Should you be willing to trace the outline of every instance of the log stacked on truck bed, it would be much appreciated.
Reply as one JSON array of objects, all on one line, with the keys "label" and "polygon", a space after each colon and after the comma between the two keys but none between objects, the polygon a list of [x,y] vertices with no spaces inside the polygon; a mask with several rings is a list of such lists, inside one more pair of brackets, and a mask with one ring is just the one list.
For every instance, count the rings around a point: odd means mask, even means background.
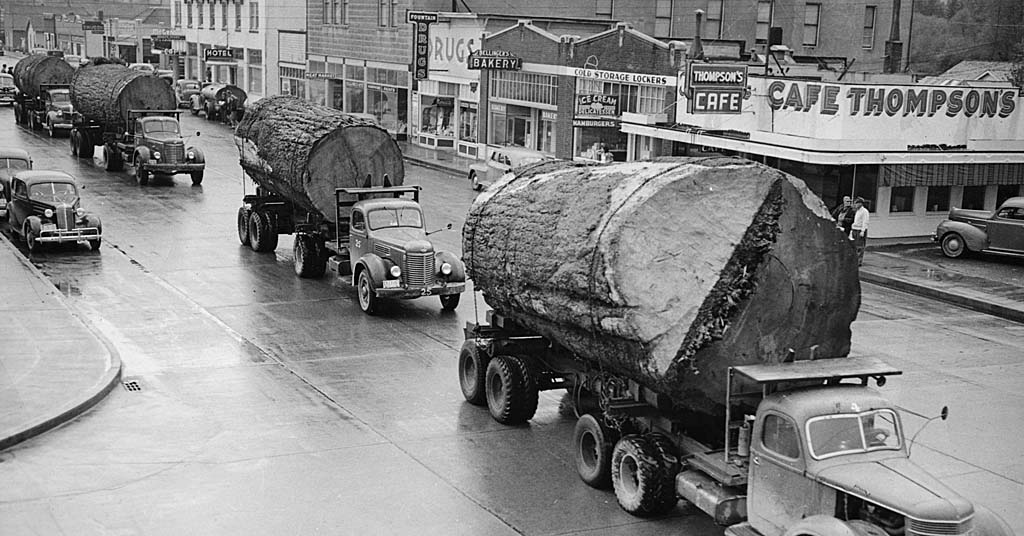
[{"label": "log stacked on truck bed", "polygon": [[176,101],[173,90],[167,82],[162,79],[116,64],[101,64],[81,67],[74,74],[71,79],[70,97],[75,110],[88,120],[100,124],[108,130],[116,130],[122,128],[127,124],[129,110],[176,110]]},{"label": "log stacked on truck bed", "polygon": [[13,78],[19,91],[29,97],[34,98],[39,96],[40,85],[47,84],[68,85],[75,69],[60,57],[43,54],[34,54],[25,57],[18,61],[13,70]]},{"label": "log stacked on truck bed", "polygon": [[525,169],[517,177],[503,179],[476,198],[465,224],[463,253],[469,275],[494,310],[560,344],[594,366],[616,372],[669,397],[677,408],[719,417],[723,410],[727,366],[784,361],[791,347],[804,359],[815,345],[815,357],[846,357],[850,347],[850,326],[861,304],[858,270],[853,244],[839,231],[823,203],[797,178],[747,160],[724,158],[677,158],[589,167],[571,162],[540,163]]},{"label": "log stacked on truck bed", "polygon": [[275,96],[262,99],[248,107],[235,132],[235,140],[243,169],[257,184],[332,222],[336,219],[335,189],[377,186],[398,186],[404,183],[404,164],[401,150],[388,132],[369,121],[291,96]]}]

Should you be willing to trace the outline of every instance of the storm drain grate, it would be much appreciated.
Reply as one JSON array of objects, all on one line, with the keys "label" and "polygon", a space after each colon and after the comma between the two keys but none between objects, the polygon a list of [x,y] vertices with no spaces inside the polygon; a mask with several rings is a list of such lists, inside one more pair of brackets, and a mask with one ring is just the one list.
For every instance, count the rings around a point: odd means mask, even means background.
[{"label": "storm drain grate", "polygon": [[123,385],[126,391],[133,392],[141,391],[142,388],[139,382],[134,380],[124,381]]}]

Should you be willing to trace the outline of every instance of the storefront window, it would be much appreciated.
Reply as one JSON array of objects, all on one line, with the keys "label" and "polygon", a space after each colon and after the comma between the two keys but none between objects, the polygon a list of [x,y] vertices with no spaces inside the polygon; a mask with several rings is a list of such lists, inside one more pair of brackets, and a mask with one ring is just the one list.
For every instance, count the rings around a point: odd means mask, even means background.
[{"label": "storefront window", "polygon": [[539,150],[546,153],[554,154],[555,150],[555,140],[556,136],[555,121],[552,119],[544,118],[542,117],[539,135],[540,137],[538,145]]},{"label": "storefront window", "polygon": [[462,141],[476,143],[478,136],[478,113],[476,105],[470,105],[464,104],[460,107],[459,122],[459,137]]},{"label": "storefront window", "polygon": [[984,210],[984,206],[986,186],[965,186],[963,189],[962,208],[972,210]]},{"label": "storefront window", "polygon": [[489,143],[497,145],[507,145],[506,116],[506,109],[504,104],[492,104],[489,120],[490,129],[489,138]]},{"label": "storefront window", "polygon": [[605,161],[625,161],[628,139],[628,135],[620,132],[618,128],[606,127],[583,127],[575,129],[575,144],[574,155],[581,158],[600,162]]},{"label": "storefront window", "polygon": [[913,212],[914,198],[916,188],[912,186],[891,187],[890,206],[890,213],[906,213]]},{"label": "storefront window", "polygon": [[932,212],[944,212],[949,210],[950,190],[950,186],[929,186],[927,194],[927,206],[926,210]]},{"label": "storefront window", "polygon": [[329,105],[333,108],[340,110],[344,110],[344,83],[340,80],[328,80],[328,97]]},{"label": "storefront window", "polygon": [[345,111],[351,113],[364,113],[364,83],[345,81]]},{"label": "storefront window", "polygon": [[526,147],[532,148],[531,144],[533,129],[532,109],[525,107],[513,105],[506,105],[506,133],[505,137],[506,143],[513,146]]},{"label": "storefront window", "polygon": [[309,98],[310,101],[320,105],[326,105],[327,93],[326,82],[321,80],[312,80],[308,82]]},{"label": "storefront window", "polygon": [[290,95],[302,98],[306,98],[306,92],[305,69],[289,67],[280,67],[281,87],[281,93],[285,95]]},{"label": "storefront window", "polygon": [[452,137],[454,134],[453,126],[454,112],[454,99],[450,97],[421,96],[421,132],[437,136]]},{"label": "storefront window", "polygon": [[1019,185],[1000,185],[997,187],[996,206],[997,210],[1008,198],[1019,196],[1021,189]]},{"label": "storefront window", "polygon": [[247,56],[248,93],[260,95],[263,93],[263,80],[262,57],[262,51],[258,49],[248,49]]},{"label": "storefront window", "polygon": [[397,94],[395,88],[374,86],[370,85],[367,89],[369,108],[368,112],[374,115],[382,127],[390,131],[397,131],[398,127],[397,98]]}]

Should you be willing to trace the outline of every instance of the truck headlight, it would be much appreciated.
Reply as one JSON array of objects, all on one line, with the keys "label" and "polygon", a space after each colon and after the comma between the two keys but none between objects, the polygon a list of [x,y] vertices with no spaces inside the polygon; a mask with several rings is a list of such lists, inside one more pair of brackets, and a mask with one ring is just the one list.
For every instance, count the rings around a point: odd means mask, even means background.
[{"label": "truck headlight", "polygon": [[402,272],[400,267],[396,265],[395,265],[390,268],[390,275],[395,278],[396,278],[400,277]]},{"label": "truck headlight", "polygon": [[45,209],[44,212],[44,216],[48,218],[49,218],[53,217],[54,213],[51,209]]},{"label": "truck headlight", "polygon": [[76,210],[76,215],[81,218],[85,216],[85,212],[83,208],[79,208],[77,209]]},{"label": "truck headlight", "polygon": [[441,274],[447,276],[451,274],[452,272],[452,268],[451,264],[447,262],[443,262],[441,265],[440,270]]},{"label": "truck headlight", "polygon": [[158,151],[154,151],[153,155],[154,159],[158,160],[161,159],[161,153]]},{"label": "truck headlight", "polygon": [[195,159],[195,152],[193,151],[189,151],[187,154],[187,158],[191,160]]}]

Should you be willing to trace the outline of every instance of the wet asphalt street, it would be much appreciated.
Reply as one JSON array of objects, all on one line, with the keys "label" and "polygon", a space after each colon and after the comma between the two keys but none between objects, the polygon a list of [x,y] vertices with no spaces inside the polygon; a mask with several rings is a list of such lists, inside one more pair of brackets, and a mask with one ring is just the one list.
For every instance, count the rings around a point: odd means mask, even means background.
[{"label": "wet asphalt street", "polygon": [[[241,173],[228,127],[185,114],[183,131],[203,133],[195,141],[206,152],[208,165],[203,186],[193,188],[185,175],[137,186],[131,172],[107,173],[89,161],[72,158],[67,141],[15,127],[11,110],[0,108],[0,145],[23,147],[33,154],[36,169],[64,169],[84,183],[83,206],[103,217],[105,239],[99,252],[82,245],[34,255],[31,260],[120,351],[126,381],[136,381],[141,391],[118,390],[79,419],[0,454],[0,534],[657,534],[718,535],[723,532],[698,510],[680,505],[667,519],[637,519],[620,510],[612,494],[586,487],[575,473],[570,442],[574,420],[559,392],[543,392],[537,416],[525,427],[507,428],[492,421],[486,410],[463,403],[455,368],[464,325],[487,307],[465,295],[455,314],[443,314],[436,298],[394,302],[375,318],[360,313],[354,289],[344,283],[298,279],[292,270],[291,236],[283,236],[275,254],[258,254],[238,244],[234,218],[243,193]],[[877,355],[907,371],[883,389],[903,408],[910,435],[945,403],[951,406],[951,420],[931,424],[918,438],[913,458],[961,493],[994,509],[1024,535],[1024,456],[1014,438],[1023,432],[1024,326],[865,284],[862,311],[854,327],[854,355]],[[424,185],[422,200],[429,230],[453,224],[453,228],[431,236],[438,248],[461,253],[459,230],[474,194],[463,179],[409,166],[406,182]]]}]

